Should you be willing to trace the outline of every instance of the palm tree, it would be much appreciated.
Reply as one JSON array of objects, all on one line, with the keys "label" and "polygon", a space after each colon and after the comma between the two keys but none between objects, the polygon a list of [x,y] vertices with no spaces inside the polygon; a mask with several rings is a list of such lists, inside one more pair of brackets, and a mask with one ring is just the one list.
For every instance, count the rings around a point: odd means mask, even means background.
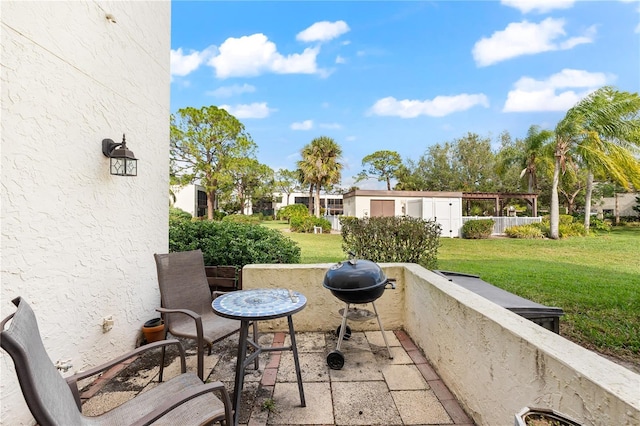
[{"label": "palm tree", "polygon": [[564,170],[566,162],[573,156],[581,160],[588,169],[585,206],[585,230],[589,228],[591,196],[592,195],[594,172],[607,175],[627,188],[640,184],[640,163],[635,155],[640,148],[640,97],[637,93],[621,92],[610,86],[604,86],[584,98],[571,108],[556,127],[555,162],[552,189],[550,228],[550,238],[558,239],[559,233],[558,183],[560,170]]},{"label": "palm tree", "polygon": [[342,151],[341,147],[330,137],[322,136],[314,139],[302,149],[301,154],[302,159],[298,161],[297,165],[304,177],[305,182],[315,189],[314,210],[316,217],[320,217],[320,191],[323,186],[340,183],[341,175],[341,171],[343,166],[340,162]]},{"label": "palm tree", "polygon": [[538,191],[538,183],[537,170],[539,165],[545,158],[545,151],[547,144],[553,137],[553,132],[549,130],[540,130],[540,126],[534,125],[529,128],[524,143],[525,151],[520,159],[522,168],[520,178],[527,177],[527,183],[528,193],[533,193]]}]

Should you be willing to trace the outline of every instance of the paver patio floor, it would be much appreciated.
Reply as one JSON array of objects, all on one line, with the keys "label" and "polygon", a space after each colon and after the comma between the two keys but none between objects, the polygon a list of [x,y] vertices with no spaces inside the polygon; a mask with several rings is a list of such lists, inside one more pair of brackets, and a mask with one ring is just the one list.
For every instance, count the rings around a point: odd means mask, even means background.
[{"label": "paver patio floor", "polygon": [[[342,342],[341,351],[346,359],[342,370],[332,370],[327,366],[326,355],[336,348],[337,338],[334,333],[296,333],[296,337],[306,402],[306,406],[301,408],[292,352],[263,352],[260,356],[260,368],[256,371],[249,367],[245,378],[239,419],[240,425],[254,426],[267,425],[468,425],[474,424],[406,333],[400,330],[386,332],[393,358],[389,357],[380,331],[354,332],[350,339]],[[151,353],[107,373],[82,389],[83,411],[86,415],[97,415],[133,397],[138,393],[157,384],[159,368],[159,352]],[[205,355],[205,373],[207,381],[222,381],[230,393],[233,392],[238,334],[235,334],[215,345],[211,355]],[[262,346],[289,345],[287,333],[261,333],[259,340]],[[187,369],[196,372],[195,347],[183,340],[187,352]],[[180,372],[176,358],[165,370],[165,380]]]}]

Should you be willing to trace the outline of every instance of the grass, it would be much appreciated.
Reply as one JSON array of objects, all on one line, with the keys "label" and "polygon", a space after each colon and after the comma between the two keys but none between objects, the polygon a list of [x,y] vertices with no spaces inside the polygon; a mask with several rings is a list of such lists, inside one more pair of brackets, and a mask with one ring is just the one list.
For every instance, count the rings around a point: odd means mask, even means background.
[{"label": "grass", "polygon": [[[631,362],[640,368],[640,227],[620,227],[607,234],[589,237],[577,237],[558,240],[524,240],[504,238],[473,240],[442,238],[438,254],[438,268],[442,269],[479,275],[483,280],[513,293],[545,305],[561,307],[566,314],[561,320],[561,334],[584,347]],[[288,233],[288,225],[284,222],[263,222],[266,226],[281,230],[302,248],[301,263],[332,263],[347,258],[341,247],[342,241],[340,234],[304,234]]]}]

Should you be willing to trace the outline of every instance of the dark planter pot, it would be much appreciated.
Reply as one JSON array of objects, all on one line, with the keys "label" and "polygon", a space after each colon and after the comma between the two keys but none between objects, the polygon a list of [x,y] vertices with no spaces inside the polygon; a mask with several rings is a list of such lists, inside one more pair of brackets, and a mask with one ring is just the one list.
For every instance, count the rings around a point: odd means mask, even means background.
[{"label": "dark planter pot", "polygon": [[143,333],[148,344],[149,343],[159,341],[164,339],[164,323],[160,318],[156,318],[145,322],[142,328]]},{"label": "dark planter pot", "polygon": [[534,408],[526,407],[515,416],[515,426],[582,426],[580,423],[554,410],[545,408]]}]

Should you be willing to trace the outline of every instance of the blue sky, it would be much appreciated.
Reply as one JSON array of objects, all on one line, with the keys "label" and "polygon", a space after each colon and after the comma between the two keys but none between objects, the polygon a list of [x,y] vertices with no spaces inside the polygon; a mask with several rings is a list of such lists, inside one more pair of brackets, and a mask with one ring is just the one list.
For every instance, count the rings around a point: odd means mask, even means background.
[{"label": "blue sky", "polygon": [[[640,92],[640,1],[498,0],[494,1],[371,1],[292,1],[172,2],[171,113],[188,106],[199,107],[213,105],[226,109],[243,123],[258,146],[257,159],[275,169],[294,169],[301,148],[317,136],[330,136],[343,148],[343,187],[351,186],[365,156],[379,150],[395,150],[404,158],[418,159],[430,145],[451,141],[473,131],[496,142],[499,134],[506,129],[514,137],[524,137],[532,124],[551,129],[580,98],[606,83],[625,91]],[[360,188],[382,188],[377,182],[359,183]]]}]

